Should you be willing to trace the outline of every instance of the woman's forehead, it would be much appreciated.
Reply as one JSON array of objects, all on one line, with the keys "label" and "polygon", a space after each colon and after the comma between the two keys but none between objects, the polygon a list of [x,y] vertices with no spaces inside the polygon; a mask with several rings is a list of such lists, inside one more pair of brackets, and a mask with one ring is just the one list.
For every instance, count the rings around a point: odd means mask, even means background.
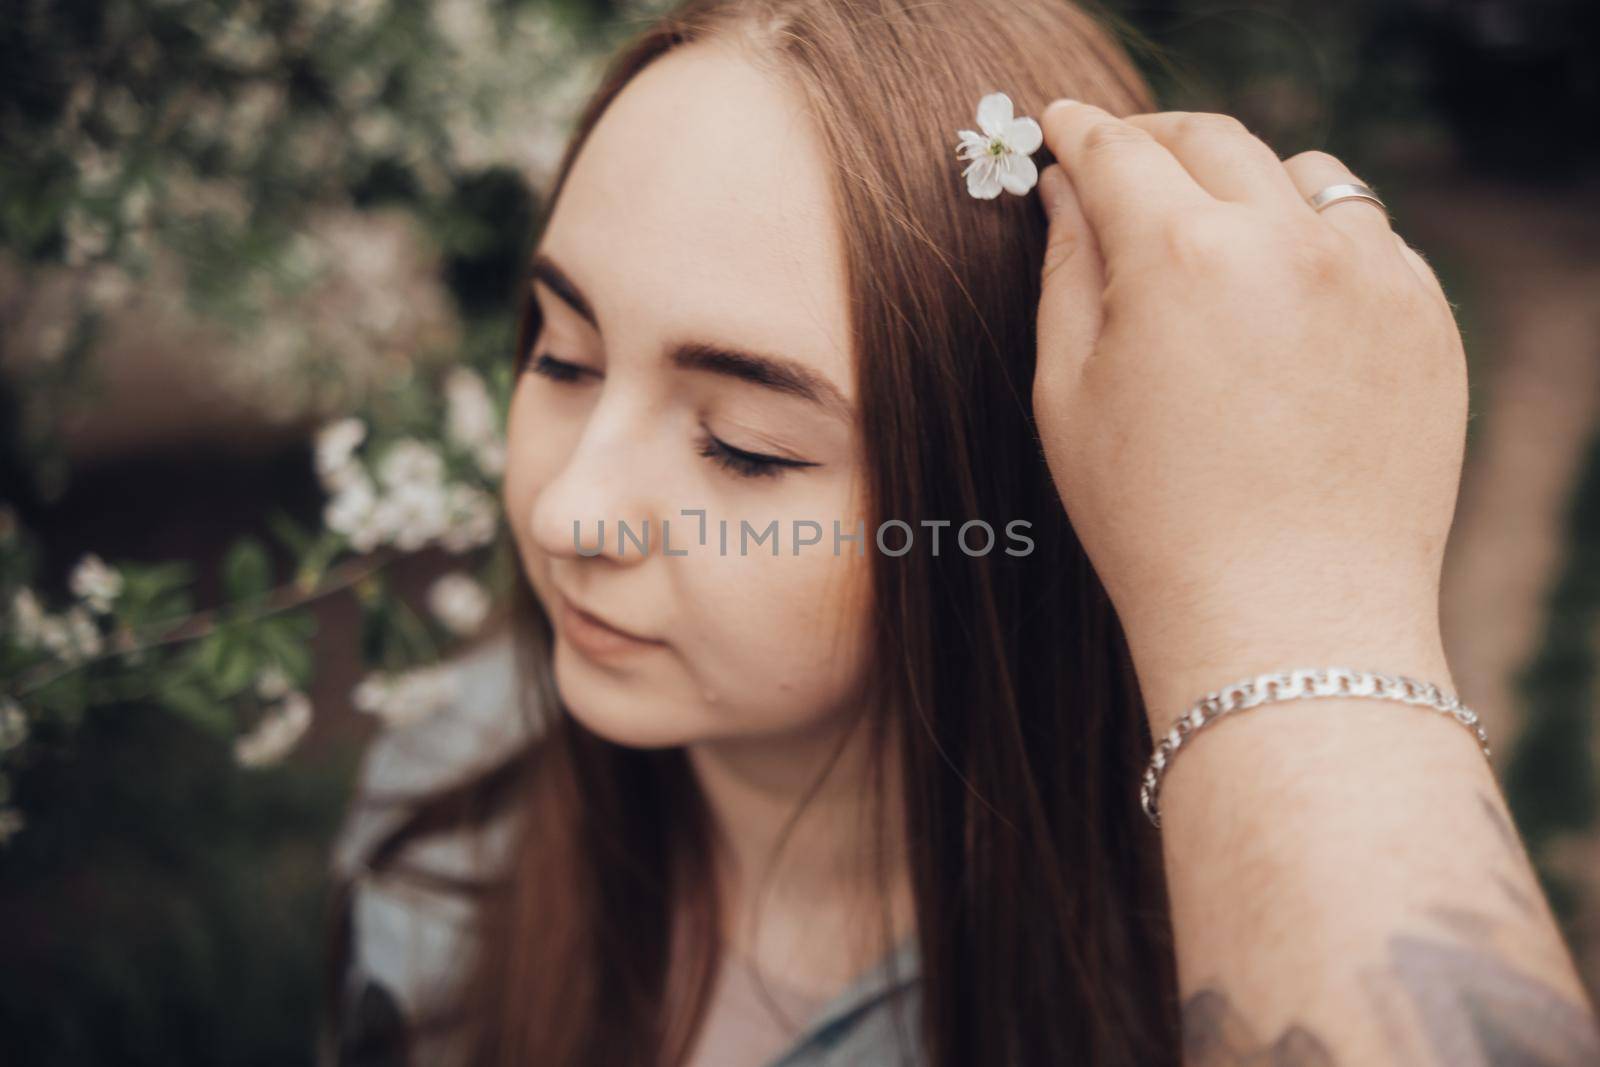
[{"label": "woman's forehead", "polygon": [[552,213],[540,247],[575,279],[596,306],[602,324],[652,322],[652,329],[727,333],[725,341],[781,351],[834,367],[847,384],[849,329],[843,258],[832,205],[831,177],[824,147],[792,91],[724,46],[698,44],[669,53],[635,76],[606,110],[577,157]]}]

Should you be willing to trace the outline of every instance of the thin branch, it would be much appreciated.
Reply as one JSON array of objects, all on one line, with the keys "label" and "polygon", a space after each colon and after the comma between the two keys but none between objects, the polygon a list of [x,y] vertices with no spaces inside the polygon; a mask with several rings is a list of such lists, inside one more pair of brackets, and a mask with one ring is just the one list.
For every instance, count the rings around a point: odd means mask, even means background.
[{"label": "thin branch", "polygon": [[[294,582],[281,586],[268,593],[259,607],[226,620],[229,624],[254,622],[304,606],[331,594],[347,589],[404,557],[401,553],[385,546],[371,555],[348,560],[330,569],[314,589],[302,593]],[[195,640],[214,632],[222,622],[225,605],[190,615],[170,633],[142,644],[124,645],[25,681],[15,695],[21,697],[72,673],[108,659],[142,653],[166,646]]]}]

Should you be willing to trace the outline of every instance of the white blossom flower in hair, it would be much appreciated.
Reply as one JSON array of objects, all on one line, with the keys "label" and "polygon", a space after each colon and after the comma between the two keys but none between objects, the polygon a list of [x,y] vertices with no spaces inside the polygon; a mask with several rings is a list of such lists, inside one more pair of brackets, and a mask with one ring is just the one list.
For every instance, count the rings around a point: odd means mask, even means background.
[{"label": "white blossom flower in hair", "polygon": [[1038,181],[1038,168],[1030,156],[1043,143],[1042,129],[1033,118],[1013,118],[1013,102],[1004,92],[986,94],[977,105],[977,120],[981,133],[970,130],[958,130],[957,159],[971,161],[962,173],[967,180],[968,191],[975,199],[994,199],[1003,190],[1019,195],[1027,194]]}]

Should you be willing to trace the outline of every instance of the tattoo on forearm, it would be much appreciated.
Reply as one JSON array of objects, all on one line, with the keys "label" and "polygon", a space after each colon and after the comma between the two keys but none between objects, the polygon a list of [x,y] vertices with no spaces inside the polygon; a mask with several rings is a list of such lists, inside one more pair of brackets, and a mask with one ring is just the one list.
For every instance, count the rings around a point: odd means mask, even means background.
[{"label": "tattoo on forearm", "polygon": [[[1477,795],[1482,809],[1516,867],[1537,885],[1537,874],[1533,871],[1522,842],[1515,828],[1498,805],[1485,793],[1480,791]],[[1496,871],[1492,876],[1502,891],[1523,914],[1530,916],[1539,916],[1540,912],[1537,902],[1523,889],[1503,873]]]},{"label": "tattoo on forearm", "polygon": [[1427,914],[1468,941],[1487,946],[1491,941],[1494,932],[1503,923],[1475,909],[1442,904],[1436,904],[1425,909]]},{"label": "tattoo on forearm", "polygon": [[1540,910],[1534,898],[1503,874],[1496,872],[1493,876],[1494,880],[1508,899],[1525,915],[1531,917],[1536,917],[1540,915]]},{"label": "tattoo on forearm", "polygon": [[[1592,1009],[1500,959],[1489,945],[1489,934],[1498,924],[1489,917],[1460,908],[1433,907],[1428,913],[1474,940],[1472,946],[1425,934],[1401,933],[1389,938],[1386,963],[1357,975],[1377,1012],[1378,1025],[1392,1048],[1392,1062],[1447,1067],[1593,1067],[1600,1062],[1600,1029]],[[1337,1062],[1326,1041],[1307,1026],[1294,1022],[1268,1042],[1255,1033],[1223,990],[1212,983],[1184,999],[1182,1018],[1185,1067],[1331,1067]]]},{"label": "tattoo on forearm", "polygon": [[1524,857],[1524,849],[1516,830],[1493,800],[1485,793],[1480,791],[1477,795],[1482,809],[1495,829],[1499,838],[1511,856],[1520,864]]},{"label": "tattoo on forearm", "polygon": [[1510,966],[1490,951],[1412,934],[1400,934],[1389,939],[1390,967],[1407,994],[1433,1054],[1433,1062],[1452,1067],[1585,1067],[1600,1063],[1600,1035],[1593,1012],[1534,977]]},{"label": "tattoo on forearm", "polygon": [[1182,1032],[1185,1067],[1333,1067],[1335,1062],[1328,1048],[1306,1028],[1293,1024],[1269,1044],[1256,1035],[1222,989],[1208,985],[1185,999],[1182,1010]]},{"label": "tattoo on forearm", "polygon": [[[1525,925],[1521,920],[1551,920],[1539,892],[1538,878],[1515,827],[1494,797],[1479,791],[1478,803],[1516,870],[1485,871],[1514,909],[1516,917],[1442,901],[1423,908],[1421,913],[1449,934],[1403,931],[1388,938],[1386,959],[1356,973],[1358,984],[1369,1001],[1390,1062],[1435,1067],[1595,1067],[1600,1064],[1600,1025],[1593,1007],[1510,963],[1501,948]],[[1272,1038],[1258,1035],[1221,987],[1212,982],[1184,999],[1182,1016],[1184,1067],[1334,1067],[1336,1060],[1328,1041],[1302,1022],[1291,1022]]]}]

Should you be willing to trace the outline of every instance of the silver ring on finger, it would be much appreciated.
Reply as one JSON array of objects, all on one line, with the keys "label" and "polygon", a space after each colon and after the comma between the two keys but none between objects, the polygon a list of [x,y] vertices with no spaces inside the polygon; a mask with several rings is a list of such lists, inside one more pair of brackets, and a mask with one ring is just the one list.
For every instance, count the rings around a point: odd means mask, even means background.
[{"label": "silver ring on finger", "polygon": [[1389,214],[1387,207],[1371,188],[1363,184],[1355,183],[1340,183],[1327,186],[1306,198],[1311,207],[1319,213],[1326,208],[1334,204],[1350,200],[1360,200],[1369,202],[1375,205],[1387,215]]}]

